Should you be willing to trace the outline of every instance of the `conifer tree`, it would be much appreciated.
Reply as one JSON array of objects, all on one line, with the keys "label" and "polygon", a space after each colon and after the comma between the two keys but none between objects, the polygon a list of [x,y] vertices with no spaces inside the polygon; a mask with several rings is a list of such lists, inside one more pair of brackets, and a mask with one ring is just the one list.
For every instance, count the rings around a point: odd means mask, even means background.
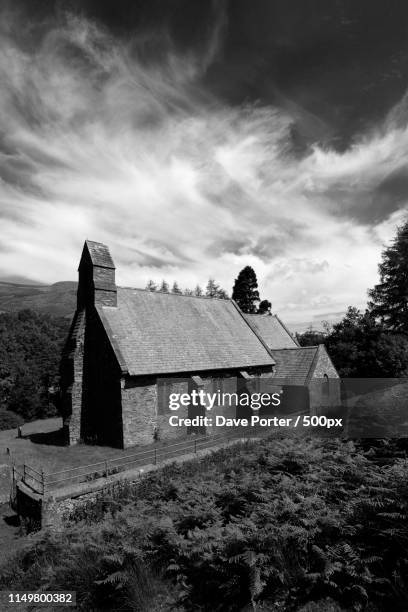
[{"label": "conifer tree", "polygon": [[200,285],[197,284],[194,291],[194,295],[199,297],[203,295],[203,291]]},{"label": "conifer tree", "polygon": [[379,320],[386,330],[402,332],[408,334],[408,221],[397,229],[397,234],[391,245],[382,252],[382,261],[379,266],[380,282],[368,292],[371,299],[368,306],[370,314]]},{"label": "conifer tree", "polygon": [[150,279],[147,283],[145,289],[151,291],[156,291],[157,289],[157,285],[154,281]]},{"label": "conifer tree", "polygon": [[259,302],[259,296],[257,278],[255,272],[251,266],[247,266],[241,270],[235,281],[233,289],[232,297],[244,313],[256,313],[257,309],[256,306],[256,302]]},{"label": "conifer tree", "polygon": [[172,292],[173,294],[177,294],[182,295],[182,292],[179,286],[178,285],[177,281],[174,281],[172,288]]},{"label": "conifer tree", "polygon": [[159,291],[165,293],[169,293],[169,286],[167,282],[163,279],[160,286]]},{"label": "conifer tree", "polygon": [[227,293],[223,288],[219,287],[216,298],[217,297],[220,299],[224,299],[228,300],[229,298],[229,297]]},{"label": "conifer tree", "polygon": [[213,279],[211,277],[208,281],[206,288],[206,294],[205,292],[206,297],[216,298],[223,299],[228,299],[228,296],[225,290],[220,287],[220,285]]},{"label": "conifer tree", "polygon": [[205,292],[206,297],[216,297],[217,289],[218,291],[218,286],[214,279],[210,278],[208,281],[206,288],[206,294]]}]

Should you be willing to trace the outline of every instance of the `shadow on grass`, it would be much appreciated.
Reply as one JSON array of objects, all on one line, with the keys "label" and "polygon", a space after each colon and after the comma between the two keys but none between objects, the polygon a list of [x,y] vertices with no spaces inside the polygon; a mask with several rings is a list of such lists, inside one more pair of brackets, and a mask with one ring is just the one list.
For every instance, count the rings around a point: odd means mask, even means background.
[{"label": "shadow on grass", "polygon": [[24,436],[24,437],[29,439],[32,442],[37,444],[57,446],[65,446],[65,442],[63,432],[63,428],[53,431],[48,432],[34,433]]},{"label": "shadow on grass", "polygon": [[3,517],[4,522],[9,526],[14,527],[19,527],[20,525],[20,519],[18,515],[17,514],[13,514],[13,515]]}]

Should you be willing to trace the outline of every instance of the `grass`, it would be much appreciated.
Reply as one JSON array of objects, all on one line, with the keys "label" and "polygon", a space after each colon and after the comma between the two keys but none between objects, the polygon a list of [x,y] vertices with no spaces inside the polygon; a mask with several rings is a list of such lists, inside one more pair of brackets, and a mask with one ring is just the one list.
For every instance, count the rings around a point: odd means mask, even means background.
[{"label": "grass", "polygon": [[58,444],[40,443],[33,441],[36,437],[42,439],[59,430],[62,426],[62,418],[51,418],[32,422],[23,426],[23,438],[18,438],[16,429],[4,431],[0,431],[0,500],[9,494],[10,482],[6,472],[6,466],[13,464],[20,468],[24,463],[39,471],[44,470],[45,473],[51,473],[100,462],[109,459],[119,458],[142,450],[144,451],[150,448],[163,448],[177,440],[173,440],[156,442],[151,445],[137,446],[123,450],[110,447],[81,444],[70,446],[62,446]]}]

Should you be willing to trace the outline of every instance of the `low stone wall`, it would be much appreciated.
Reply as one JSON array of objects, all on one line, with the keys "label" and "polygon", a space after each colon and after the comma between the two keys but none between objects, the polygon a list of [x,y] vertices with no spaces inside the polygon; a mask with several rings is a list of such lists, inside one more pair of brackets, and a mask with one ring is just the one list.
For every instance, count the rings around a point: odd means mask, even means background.
[{"label": "low stone wall", "polygon": [[[190,453],[162,461],[158,466],[152,464],[103,478],[87,483],[80,483],[68,489],[55,490],[43,496],[36,493],[22,482],[18,482],[16,486],[16,495],[12,505],[13,509],[20,517],[27,533],[44,529],[50,529],[57,531],[63,528],[65,519],[76,507],[98,497],[122,481],[136,482],[150,472],[162,468],[166,465],[173,463],[182,463],[196,459],[212,453],[222,448],[244,442],[240,439],[232,439],[216,446],[200,450],[196,453]],[[257,440],[256,436],[248,440]]]},{"label": "low stone wall", "polygon": [[34,531],[38,531],[42,527],[43,507],[44,500],[43,496],[36,493],[22,482],[20,480],[16,485],[15,496],[11,503],[11,507],[19,516],[26,533],[30,533]]}]

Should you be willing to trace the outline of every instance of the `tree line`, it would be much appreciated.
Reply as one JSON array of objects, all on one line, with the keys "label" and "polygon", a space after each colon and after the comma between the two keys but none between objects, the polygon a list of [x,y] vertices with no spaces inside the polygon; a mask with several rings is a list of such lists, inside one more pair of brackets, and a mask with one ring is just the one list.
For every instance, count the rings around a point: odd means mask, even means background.
[{"label": "tree line", "polygon": [[[270,311],[272,306],[270,302],[266,299],[261,301],[259,297],[257,276],[254,270],[251,266],[246,266],[240,272],[238,276],[235,280],[232,292],[232,299],[236,301],[241,310],[246,313],[257,313],[262,314]],[[170,293],[182,295],[223,299],[229,299],[229,294],[212,278],[210,278],[204,291],[198,283],[194,289],[181,289],[176,281],[174,281],[171,290],[167,281],[163,279],[159,285],[152,279],[148,280],[145,289],[151,291],[156,291],[164,293]]]},{"label": "tree line", "polygon": [[167,281],[163,279],[160,285],[156,284],[151,278],[147,283],[145,289],[153,292],[170,293],[181,295],[201,297],[206,297],[222,299],[229,299],[228,293],[217,283],[214,279],[210,278],[204,291],[198,283],[194,289],[184,288],[186,289],[181,289],[177,281],[173,282],[171,289]]},{"label": "tree line", "polygon": [[390,246],[383,250],[379,271],[380,282],[368,291],[368,303],[364,312],[350,305],[343,319],[331,327],[326,322],[321,332],[310,329],[303,334],[298,334],[299,343],[303,346],[324,343],[341,377],[366,378],[374,378],[403,377],[408,375],[408,220],[397,231],[396,235]]},{"label": "tree line", "polygon": [[23,422],[57,415],[55,407],[50,399],[52,387],[58,384],[58,371],[61,351],[69,329],[69,322],[66,318],[38,313],[28,310],[23,310],[16,313],[0,313],[0,430],[15,427]]}]

